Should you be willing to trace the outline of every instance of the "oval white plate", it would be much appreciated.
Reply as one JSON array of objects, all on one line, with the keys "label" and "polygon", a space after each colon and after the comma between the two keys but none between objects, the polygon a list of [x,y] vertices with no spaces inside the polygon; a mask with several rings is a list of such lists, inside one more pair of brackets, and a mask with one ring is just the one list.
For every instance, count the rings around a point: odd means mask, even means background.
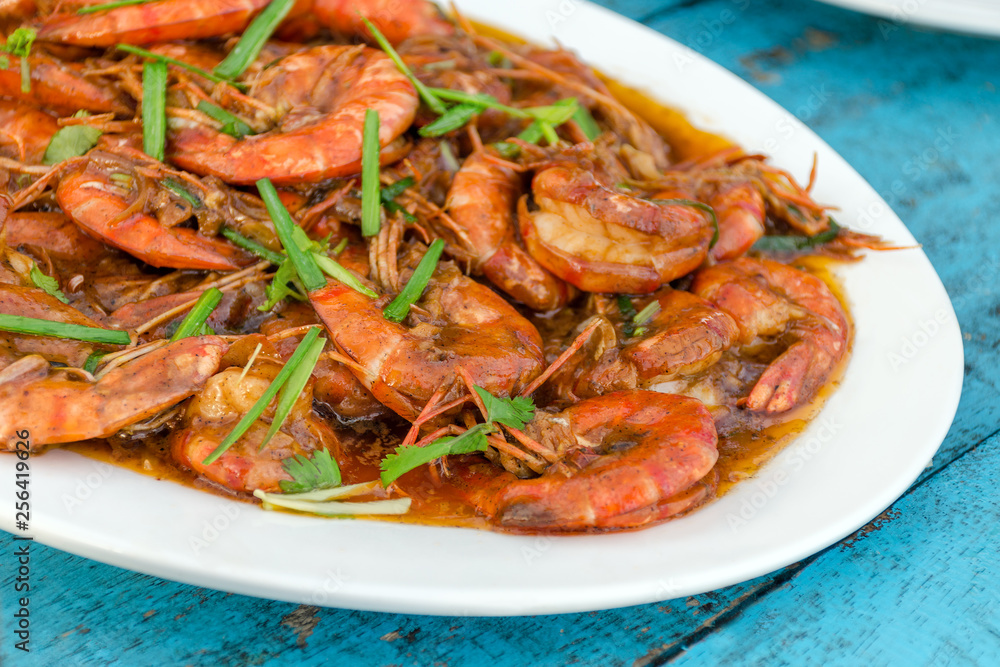
[{"label": "oval white plate", "polygon": [[[506,615],[580,611],[651,602],[712,590],[773,571],[832,544],[876,516],[909,486],[931,459],[947,431],[958,403],[963,373],[963,352],[957,322],[945,291],[923,252],[913,250],[876,254],[841,271],[858,325],[854,356],[841,387],[808,430],[758,475],[715,503],[689,517],[635,533],[559,538],[519,537],[472,530],[328,520],[273,513],[57,451],[31,459],[32,531],[39,541],[96,560],[195,585],[275,599],[357,609],[425,614]],[[561,0],[464,0],[457,4],[470,15],[541,43],[554,37],[612,76],[648,90],[690,114],[695,123],[730,135],[751,150],[763,150],[798,176],[807,176],[814,151],[819,155],[818,199],[842,206],[841,221],[907,246],[914,239],[870,186],[833,151],[791,115],[728,72],[661,35],[595,6]],[[0,525],[13,533],[13,455],[0,457]]]},{"label": "oval white plate", "polygon": [[819,0],[829,4],[882,17],[888,20],[883,28],[887,37],[894,27],[904,23],[912,23],[937,28],[983,35],[1000,36],[1000,5],[994,0]]}]

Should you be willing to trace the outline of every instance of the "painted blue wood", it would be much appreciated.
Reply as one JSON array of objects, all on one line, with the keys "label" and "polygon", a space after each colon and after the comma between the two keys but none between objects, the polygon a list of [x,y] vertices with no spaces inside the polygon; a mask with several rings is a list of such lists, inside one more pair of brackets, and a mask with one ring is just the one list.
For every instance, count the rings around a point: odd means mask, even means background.
[{"label": "painted blue wood", "polygon": [[923,482],[871,531],[780,573],[686,600],[586,614],[510,619],[432,618],[319,609],[225,594],[159,580],[36,546],[33,651],[27,658],[12,651],[11,537],[0,534],[0,664],[53,665],[157,664],[254,665],[302,664],[599,665],[662,664],[673,659],[690,664],[763,663],[997,664],[1000,638],[996,623],[997,515],[1000,493],[991,482],[998,468],[996,432],[1000,421],[1000,332],[998,280],[1000,276],[1000,187],[996,118],[1000,44],[989,40],[922,31],[805,0],[605,0],[602,4],[649,24],[727,67],[792,111],[821,135],[884,194],[924,247],[952,295],[965,336],[968,375],[956,422]]}]

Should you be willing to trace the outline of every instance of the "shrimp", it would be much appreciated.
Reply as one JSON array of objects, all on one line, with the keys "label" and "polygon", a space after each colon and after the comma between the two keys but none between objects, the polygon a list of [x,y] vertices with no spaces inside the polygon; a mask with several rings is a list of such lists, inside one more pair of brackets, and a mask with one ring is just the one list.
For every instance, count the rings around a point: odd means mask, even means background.
[{"label": "shrimp", "polygon": [[[656,301],[659,308],[654,316],[630,335],[626,333],[620,314],[597,315],[602,321],[590,343],[582,349],[583,361],[566,365],[551,382],[558,395],[573,400],[607,393],[611,390],[644,388],[680,377],[693,376],[717,362],[725,351],[736,341],[739,331],[733,318],[707,301],[690,293],[665,287],[647,298],[637,300],[635,306],[639,311]],[[589,321],[581,324],[581,330],[589,326]],[[617,326],[612,324],[610,317],[617,320]]]},{"label": "shrimp", "polygon": [[14,101],[0,100],[0,149],[8,156],[28,164],[41,164],[50,141],[59,128],[55,118],[34,106]]},{"label": "shrimp", "polygon": [[741,258],[700,270],[695,276],[692,291],[731,315],[739,328],[739,343],[745,353],[777,343],[785,349],[765,370],[750,392],[744,405],[750,410],[774,414],[785,412],[810,400],[829,377],[847,352],[851,326],[843,307],[831,290],[820,278],[772,260]]},{"label": "shrimp", "polygon": [[11,247],[30,246],[43,249],[51,257],[57,259],[83,261],[94,265],[102,259],[117,252],[108,248],[98,241],[88,236],[68,218],[60,212],[21,212],[10,214],[4,226],[7,244]]},{"label": "shrimp", "polygon": [[273,347],[267,345],[243,378],[241,366],[229,367],[209,378],[204,388],[193,397],[184,410],[181,427],[172,432],[170,443],[172,457],[182,466],[233,491],[251,493],[256,489],[274,492],[280,491],[280,481],[292,479],[281,465],[284,460],[295,455],[308,455],[317,450],[338,450],[339,442],[335,432],[312,414],[312,380],[306,384],[281,427],[263,450],[258,449],[274,417],[276,399],[241,438],[214,463],[206,465],[202,462],[222,441],[261,396],[282,368]]},{"label": "shrimp", "polygon": [[85,76],[85,69],[77,63],[66,63],[41,53],[29,55],[30,85],[27,90],[22,89],[21,60],[18,56],[5,56],[6,66],[0,69],[0,96],[21,100],[63,114],[72,114],[82,109],[98,113],[111,112],[131,115],[132,111],[116,87]]},{"label": "shrimp", "polygon": [[330,30],[350,35],[361,35],[370,40],[371,36],[361,19],[362,15],[373,23],[393,45],[410,37],[420,35],[448,35],[454,33],[454,27],[442,17],[436,6],[427,0],[314,0],[313,11],[317,19]]},{"label": "shrimp", "polygon": [[709,199],[708,203],[716,213],[719,230],[718,242],[710,249],[710,257],[717,261],[737,258],[747,252],[753,244],[763,236],[765,231],[765,203],[760,191],[749,182],[743,182],[728,185],[720,189]]},{"label": "shrimp", "polygon": [[365,47],[327,45],[307,49],[284,58],[260,74],[255,85],[256,98],[273,109],[276,117],[270,119],[272,130],[239,139],[186,117],[172,118],[167,157],[183,169],[204,175],[213,175],[233,184],[252,184],[262,178],[269,178],[277,184],[313,183],[359,172],[362,153],[362,130],[366,109],[378,110],[380,121],[379,135],[383,164],[402,158],[404,144],[396,141],[413,123],[419,101],[413,86],[384,53]]},{"label": "shrimp", "polygon": [[435,391],[445,391],[442,400],[451,400],[467,392],[459,377],[462,372],[477,385],[497,395],[513,395],[541,373],[544,363],[540,336],[535,328],[501,297],[488,288],[464,276],[453,265],[439,268],[420,303],[427,315],[410,316],[418,321],[412,328],[385,320],[379,303],[335,281],[310,295],[310,301],[325,325],[338,350],[353,361],[352,371],[379,401],[409,421],[414,421]]},{"label": "shrimp", "polygon": [[149,418],[195,394],[216,370],[228,345],[216,336],[204,336],[183,339],[144,355],[108,372],[98,380],[77,380],[62,370],[50,367],[47,361],[36,355],[24,357],[0,372],[0,441],[12,446],[15,429],[31,431],[33,447],[109,437],[124,428]]},{"label": "shrimp", "polygon": [[710,472],[718,457],[716,431],[711,415],[699,401],[686,397],[639,390],[620,391],[580,402],[556,414],[538,412],[525,431],[530,437],[559,454],[561,460],[534,479],[518,479],[512,474],[487,464],[455,465],[456,486],[471,499],[478,510],[501,529],[518,532],[588,532],[639,528],[692,508],[707,498]]},{"label": "shrimp", "polygon": [[481,271],[496,286],[536,311],[550,311],[565,305],[571,295],[569,286],[551,274],[518,244],[515,234],[514,212],[515,204],[521,189],[520,176],[510,169],[490,161],[483,150],[469,156],[455,175],[447,197],[446,208],[463,232],[462,240],[475,258],[474,269]]},{"label": "shrimp", "polygon": [[521,233],[529,252],[539,263],[557,276],[584,291],[639,294],[648,292],[697,268],[705,259],[714,230],[702,212],[695,208],[678,204],[658,204],[607,188],[599,183],[591,173],[576,166],[555,166],[538,172],[533,179],[534,200],[540,210],[529,212],[525,198],[519,202],[519,221]]},{"label": "shrimp", "polygon": [[196,2],[188,0],[161,0],[156,3],[121,6],[80,16],[74,11],[53,13],[37,22],[37,39],[41,41],[97,47],[113,47],[120,43],[139,45],[183,39],[196,39],[214,37],[241,32],[258,12],[268,5],[269,0],[211,0]]},{"label": "shrimp", "polygon": [[[148,182],[135,166],[110,154],[92,151],[89,156],[68,165],[56,188],[56,201],[71,220],[90,234],[154,266],[163,267],[228,271],[239,269],[252,263],[253,257],[223,239],[206,237],[191,229],[177,226],[166,227],[144,210],[150,188],[163,188],[158,181]],[[158,210],[170,214],[175,207],[164,206]],[[183,201],[175,195],[170,195],[178,202]],[[133,195],[133,188],[136,184],[137,193]]]}]

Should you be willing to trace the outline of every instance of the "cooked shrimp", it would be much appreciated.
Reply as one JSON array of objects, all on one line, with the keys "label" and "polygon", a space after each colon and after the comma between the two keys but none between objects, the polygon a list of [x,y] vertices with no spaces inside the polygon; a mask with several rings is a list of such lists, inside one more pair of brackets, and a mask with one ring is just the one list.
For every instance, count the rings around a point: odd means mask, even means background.
[{"label": "cooked shrimp", "polygon": [[381,304],[334,281],[310,296],[310,300],[340,352],[355,362],[352,371],[380,402],[412,422],[437,390],[445,391],[443,400],[450,400],[467,392],[458,374],[465,371],[474,383],[497,395],[514,395],[541,373],[544,364],[540,337],[536,329],[502,298],[488,288],[465,277],[454,267],[439,268],[420,303],[428,316],[416,317],[416,326],[409,327],[386,320],[382,315]]},{"label": "cooked shrimp", "polygon": [[822,280],[805,272],[771,260],[742,258],[700,270],[695,277],[691,290],[733,316],[739,328],[739,342],[746,353],[778,343],[785,349],[766,369],[749,394],[745,404],[748,409],[773,414],[787,411],[810,400],[826,381],[847,352],[850,330],[849,321],[839,300]]},{"label": "cooked shrimp", "polygon": [[685,397],[638,390],[616,392],[582,401],[557,414],[538,413],[526,430],[529,436],[560,455],[560,462],[535,479],[518,479],[512,474],[484,464],[456,466],[457,484],[469,495],[476,508],[500,528],[514,531],[579,532],[638,528],[691,508],[705,499],[708,489],[698,487],[718,459],[716,430],[711,415],[699,401]]},{"label": "cooked shrimp", "polygon": [[[626,334],[623,319],[617,308],[608,306],[606,316],[598,315],[604,322],[581,350],[582,361],[570,361],[552,382],[560,396],[574,400],[622,389],[644,388],[682,376],[692,376],[717,362],[723,353],[736,341],[739,331],[732,317],[698,296],[666,287],[647,298],[635,299],[635,309],[642,310],[654,301],[660,307],[654,316],[630,335]],[[589,321],[579,325],[584,329]]]},{"label": "cooked shrimp", "polygon": [[570,287],[551,274],[520,246],[516,238],[514,215],[516,201],[521,191],[521,177],[510,169],[490,161],[484,152],[476,152],[469,156],[455,175],[447,199],[446,208],[464,233],[461,239],[476,259],[473,269],[483,272],[493,284],[534,310],[549,311],[566,304],[570,296]]},{"label": "cooked shrimp", "polygon": [[24,357],[0,372],[0,441],[10,444],[15,430],[30,430],[33,447],[108,437],[126,427],[147,419],[195,394],[216,370],[227,345],[219,337],[206,336],[183,339],[144,355],[112,370],[96,381],[81,380],[49,365],[42,357],[35,355]]},{"label": "cooked shrimp", "polygon": [[[130,164],[114,156],[93,151],[88,159],[82,159],[68,166],[56,189],[56,198],[63,211],[78,225],[92,235],[154,266],[177,268],[217,270],[235,270],[252,263],[253,258],[224,239],[207,237],[191,229],[177,226],[166,227],[146,211],[145,203],[149,188],[162,188],[158,181],[147,182]],[[170,207],[163,207],[162,212],[170,214]]]},{"label": "cooked shrimp", "polygon": [[221,36],[240,32],[247,26],[254,15],[268,5],[269,0],[211,0],[196,2],[188,0],[162,0],[154,3],[123,6],[83,15],[77,14],[74,10],[57,12],[41,19],[37,25],[37,40],[83,46],[112,47],[120,43],[140,45],[182,39],[196,39]]},{"label": "cooked shrimp", "polygon": [[41,164],[50,141],[59,128],[55,118],[34,106],[14,101],[0,100],[0,150],[7,156],[28,164]]},{"label": "cooked shrimp", "polygon": [[706,257],[713,230],[707,218],[696,208],[675,204],[658,204],[607,188],[599,183],[591,173],[575,166],[556,166],[536,173],[532,185],[535,202],[539,210],[530,212],[523,197],[519,206],[520,229],[528,250],[539,263],[559,277],[585,291],[612,293],[646,293],[697,268]]},{"label": "cooked shrimp", "polygon": [[84,68],[75,63],[66,63],[46,55],[39,53],[28,56],[30,75],[30,87],[26,92],[22,88],[20,57],[6,55],[7,66],[0,69],[0,96],[22,100],[68,116],[82,109],[98,113],[111,112],[131,114],[131,110],[114,86],[84,76]]},{"label": "cooked shrimp", "polygon": [[371,35],[361,20],[362,15],[373,23],[391,43],[396,44],[412,36],[423,35],[448,35],[454,31],[454,27],[442,17],[436,6],[427,0],[315,0],[313,10],[318,20],[333,31],[349,35],[361,35],[370,39]]},{"label": "cooked shrimp", "polygon": [[204,388],[193,397],[185,409],[181,427],[172,433],[170,444],[173,457],[179,464],[234,491],[250,493],[256,489],[275,492],[280,491],[280,481],[292,479],[282,467],[283,460],[296,455],[310,456],[312,452],[320,449],[335,450],[340,445],[335,432],[312,413],[312,380],[301,392],[288,417],[263,451],[259,447],[273,419],[276,400],[272,401],[264,413],[236,443],[212,464],[206,466],[203,461],[222,442],[265,391],[282,367],[269,345],[241,379],[243,369],[239,366],[230,367],[209,378]]},{"label": "cooked shrimp", "polygon": [[115,250],[108,248],[102,243],[87,235],[67,217],[59,212],[21,212],[10,214],[3,228],[6,234],[6,242],[12,249],[23,245],[44,249],[51,258],[90,262],[96,264],[101,258],[116,254]]},{"label": "cooked shrimp", "polygon": [[400,159],[402,144],[394,141],[413,123],[419,101],[412,84],[382,52],[365,47],[328,45],[311,48],[288,56],[262,72],[255,84],[254,95],[278,115],[270,120],[271,130],[239,139],[224,133],[212,126],[181,117],[172,118],[168,158],[183,168],[196,173],[214,175],[229,183],[249,185],[266,176],[279,184],[311,183],[359,172],[362,152],[362,132],[365,110],[378,110],[380,121],[380,144],[384,150],[382,160],[388,162]]},{"label": "cooked shrimp", "polygon": [[765,234],[765,202],[758,189],[748,182],[727,185],[714,194],[707,202],[716,212],[719,229],[719,239],[710,251],[710,256],[717,261],[736,258],[747,252],[754,243]]}]

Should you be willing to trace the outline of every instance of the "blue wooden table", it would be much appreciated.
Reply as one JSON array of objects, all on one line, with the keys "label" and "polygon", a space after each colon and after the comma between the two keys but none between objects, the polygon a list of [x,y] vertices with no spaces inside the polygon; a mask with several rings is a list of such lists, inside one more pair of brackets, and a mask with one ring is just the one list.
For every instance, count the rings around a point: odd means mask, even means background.
[{"label": "blue wooden table", "polygon": [[937,457],[914,486],[882,516],[843,542],[781,571],[733,587],[665,603],[583,614],[507,619],[445,618],[340,611],[250,598],[182,585],[107,566],[38,545],[33,551],[32,652],[14,651],[12,539],[2,533],[0,665],[157,665],[164,664],[227,665],[458,665],[859,664],[1000,664],[1000,398],[1000,167],[998,134],[1000,42],[920,30],[805,0],[605,0],[602,4],[667,34],[728,68],[796,114],[844,156],[884,196],[922,244],[953,298],[964,335],[967,377],[957,418]]}]

